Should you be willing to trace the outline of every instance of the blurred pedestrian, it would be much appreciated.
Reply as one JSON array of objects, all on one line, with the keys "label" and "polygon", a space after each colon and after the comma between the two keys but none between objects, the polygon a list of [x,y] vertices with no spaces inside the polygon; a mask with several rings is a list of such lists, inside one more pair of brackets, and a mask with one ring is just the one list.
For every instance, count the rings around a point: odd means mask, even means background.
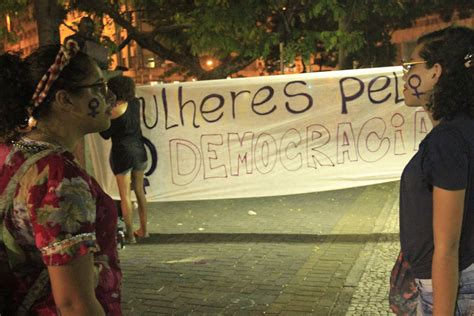
[{"label": "blurred pedestrian", "polygon": [[434,127],[420,144],[418,151],[406,166],[401,177],[400,198],[400,226],[401,258],[410,265],[418,294],[417,314],[422,315],[474,315],[474,135],[474,30],[464,27],[450,27],[420,37],[409,61],[403,64],[404,70],[404,95],[406,105],[410,107],[423,107],[430,117]]},{"label": "blurred pedestrian", "polygon": [[78,31],[72,35],[65,38],[64,43],[70,40],[74,40],[78,43],[81,50],[84,49],[84,44],[85,46],[86,41],[99,42],[99,38],[95,34],[95,24],[91,17],[87,16],[83,16],[78,25]]},{"label": "blurred pedestrian", "polygon": [[100,34],[96,34],[95,24],[92,18],[88,16],[83,16],[78,25],[78,30],[76,33],[65,38],[64,43],[70,40],[72,40],[78,43],[81,51],[87,54],[94,59],[101,69],[107,70],[109,65],[109,51],[101,42],[100,38],[101,38]]},{"label": "blurred pedestrian", "polygon": [[[117,99],[116,104],[112,112],[112,123],[110,127],[107,131],[101,132],[102,137],[106,139],[111,138],[112,142],[112,146],[110,156],[110,162],[111,168],[116,178],[121,200],[121,208],[126,230],[126,242],[132,243],[136,242],[135,238],[145,238],[149,237],[147,229],[147,203],[144,188],[144,172],[147,166],[147,158],[140,123],[140,104],[135,95],[135,84],[132,78],[125,76],[118,76],[109,80],[109,87],[116,96]],[[140,224],[140,228],[134,232],[133,227],[133,208],[131,200],[131,187],[133,187],[137,201]]]},{"label": "blurred pedestrian", "polygon": [[[8,53],[0,56],[0,195],[0,236],[0,315],[121,315],[120,298],[121,271],[119,265],[116,243],[117,212],[113,200],[103,192],[98,184],[75,160],[72,152],[77,141],[86,134],[102,131],[110,126],[111,113],[114,96],[107,91],[107,84],[101,71],[93,59],[81,52],[76,42],[70,41],[63,46],[44,46],[23,60],[17,56]],[[37,124],[30,131],[26,128],[32,116]]]}]

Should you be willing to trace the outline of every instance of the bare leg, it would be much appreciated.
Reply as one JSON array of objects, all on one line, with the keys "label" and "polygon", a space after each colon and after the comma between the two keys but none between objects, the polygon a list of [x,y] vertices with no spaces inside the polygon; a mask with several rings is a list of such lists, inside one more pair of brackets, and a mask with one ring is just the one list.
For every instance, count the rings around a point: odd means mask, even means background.
[{"label": "bare leg", "polygon": [[132,181],[133,189],[135,193],[137,199],[138,207],[138,211],[140,222],[140,228],[138,232],[138,236],[145,236],[147,233],[147,203],[143,185],[144,185],[144,171],[132,171]]},{"label": "bare leg", "polygon": [[116,178],[121,200],[121,208],[126,230],[126,238],[129,242],[133,236],[133,227],[132,223],[133,215],[133,210],[131,200],[131,194],[130,185],[131,177],[130,172],[126,174],[122,174],[116,175]]}]

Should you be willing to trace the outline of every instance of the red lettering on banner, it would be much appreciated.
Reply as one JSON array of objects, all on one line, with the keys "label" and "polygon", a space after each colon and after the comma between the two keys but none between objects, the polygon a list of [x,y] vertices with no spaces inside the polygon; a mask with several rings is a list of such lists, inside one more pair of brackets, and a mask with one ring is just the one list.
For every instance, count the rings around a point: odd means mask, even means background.
[{"label": "red lettering on banner", "polygon": [[[374,162],[379,160],[383,158],[387,153],[390,147],[390,141],[388,137],[384,137],[387,129],[385,122],[382,118],[376,117],[378,118],[373,118],[365,122],[362,126],[359,133],[357,145],[357,151],[360,157],[363,161],[370,162]],[[375,145],[375,147],[371,149],[370,145]]]},{"label": "red lettering on banner", "polygon": [[228,133],[228,149],[229,159],[230,163],[231,175],[236,176],[240,175],[240,168],[241,164],[245,164],[245,169],[247,174],[251,174],[253,170],[253,163],[252,165],[253,157],[253,152],[252,148],[253,140],[253,132],[245,132],[241,138],[238,133]]},{"label": "red lettering on banner", "polygon": [[[174,184],[182,186],[189,184],[194,181],[200,170],[202,162],[201,154],[199,148],[193,143],[187,140],[179,139],[171,139],[169,143],[170,145],[170,157],[172,181]],[[184,156],[189,157],[195,158],[191,160],[192,164],[188,164],[190,159],[186,159],[180,158]],[[188,153],[186,156],[186,150]],[[187,162],[184,165],[183,162]]]},{"label": "red lettering on banner", "polygon": [[344,164],[346,155],[350,162],[351,161],[358,161],[357,155],[355,138],[353,130],[351,123],[339,123],[338,127],[337,136],[337,160],[338,164]]},{"label": "red lettering on banner", "polygon": [[254,147],[254,153],[256,169],[262,174],[265,174],[271,172],[275,166],[277,161],[277,154],[278,154],[276,142],[274,138],[270,135],[266,133],[261,133],[257,138],[256,143]]},{"label": "red lettering on banner", "polygon": [[323,147],[330,142],[331,136],[329,130],[324,126],[319,124],[309,125],[306,129],[307,139],[307,166],[311,168],[318,169],[317,165],[324,166],[329,166],[334,167],[335,165],[328,155],[318,149]]},{"label": "red lettering on banner", "polygon": [[[279,162],[281,168],[278,172],[283,169],[289,172],[295,172],[305,167],[309,169],[318,170],[361,160],[365,163],[374,163],[389,155],[406,155],[403,131],[406,124],[404,115],[395,112],[388,123],[381,117],[374,117],[366,120],[356,132],[350,122],[339,122],[335,128],[336,141],[330,142],[332,133],[326,126],[319,124],[312,124],[301,130],[290,128],[282,133],[278,133],[278,137],[267,132],[257,134],[251,131],[240,133],[214,134],[202,134],[199,146],[185,139],[171,139],[169,143],[170,152],[172,184],[182,186],[187,185],[199,179],[204,180],[211,180],[219,178],[228,178],[229,173],[232,177],[247,176],[252,176],[255,170],[260,174],[269,174],[273,172]],[[415,142],[428,132],[430,122],[426,112],[415,112],[413,120]]]},{"label": "red lettering on banner", "polygon": [[415,135],[414,150],[418,150],[418,145],[419,143],[426,135],[432,128],[432,124],[430,119],[428,115],[425,111],[416,111],[415,114],[414,135]]},{"label": "red lettering on banner", "polygon": [[404,141],[402,128],[405,122],[403,115],[399,113],[396,113],[392,116],[391,121],[391,125],[395,128],[394,145],[394,155],[405,155],[406,153],[405,145]]},{"label": "red lettering on banner", "polygon": [[223,145],[223,136],[215,134],[216,135],[201,135],[201,145],[203,161],[204,169],[204,179],[217,178],[227,178],[227,171],[225,165],[221,163],[216,165],[212,162],[219,162],[221,159],[217,155],[215,148]]},{"label": "red lettering on banner", "polygon": [[[281,139],[280,146],[280,161],[282,165],[286,170],[291,171],[295,171],[300,169],[303,165],[303,154],[301,146],[302,144],[302,140],[301,135],[298,130],[292,128],[285,132]],[[292,140],[296,139],[297,141]]]}]

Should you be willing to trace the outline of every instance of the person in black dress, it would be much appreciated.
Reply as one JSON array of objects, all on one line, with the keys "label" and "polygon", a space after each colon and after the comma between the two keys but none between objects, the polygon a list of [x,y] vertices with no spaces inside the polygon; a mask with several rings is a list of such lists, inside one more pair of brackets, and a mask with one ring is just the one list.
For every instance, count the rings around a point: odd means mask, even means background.
[{"label": "person in black dress", "polygon": [[[113,78],[108,81],[108,87],[117,96],[117,101],[112,113],[112,122],[109,129],[100,133],[102,137],[106,139],[111,138],[112,142],[112,146],[110,156],[110,164],[113,172],[116,177],[121,200],[121,208],[126,230],[126,242],[135,243],[135,237],[140,238],[147,238],[149,235],[147,231],[147,203],[144,190],[144,172],[147,166],[147,160],[146,151],[144,146],[140,124],[140,111],[139,102],[135,95],[135,84],[132,78],[124,76],[119,76]],[[131,199],[131,187],[133,187],[137,200],[140,223],[140,228],[134,232],[133,227],[133,209]]]}]

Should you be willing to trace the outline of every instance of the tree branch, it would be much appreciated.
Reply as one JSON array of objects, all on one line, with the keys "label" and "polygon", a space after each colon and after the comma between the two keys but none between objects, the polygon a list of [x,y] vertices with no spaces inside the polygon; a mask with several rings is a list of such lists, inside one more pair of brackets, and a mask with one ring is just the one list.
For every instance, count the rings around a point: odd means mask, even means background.
[{"label": "tree branch", "polygon": [[131,42],[132,38],[128,35],[126,39],[120,43],[117,47],[117,52],[120,51],[127,45]]},{"label": "tree branch", "polygon": [[235,57],[231,57],[231,54],[225,57],[220,65],[211,71],[203,73],[200,79],[209,79],[224,78],[231,74],[235,73],[245,68],[255,61],[255,58],[243,57],[239,56]]},{"label": "tree branch", "polygon": [[112,18],[119,25],[127,30],[128,36],[130,39],[136,41],[140,46],[153,52],[163,58],[191,69],[195,67],[195,62],[189,55],[176,53],[175,51],[168,49],[156,40],[153,32],[144,32],[140,31],[127,20],[117,11],[115,10],[113,6],[104,1],[88,0],[82,0],[81,2],[97,13],[106,14]]}]

